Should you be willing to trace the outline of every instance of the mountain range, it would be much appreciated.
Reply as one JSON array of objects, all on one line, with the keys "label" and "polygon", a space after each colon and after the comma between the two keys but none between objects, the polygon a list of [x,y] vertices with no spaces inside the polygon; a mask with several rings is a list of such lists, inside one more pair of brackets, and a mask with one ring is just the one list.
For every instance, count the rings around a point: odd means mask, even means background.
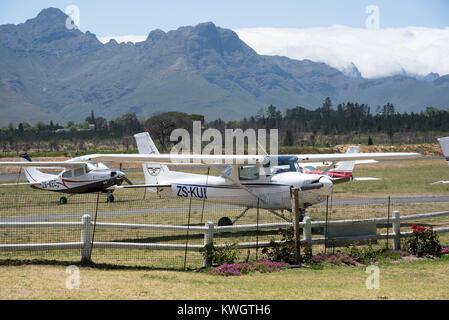
[{"label": "mountain range", "polygon": [[330,97],[334,104],[350,101],[368,104],[374,107],[392,102],[399,112],[419,112],[430,106],[445,109],[449,107],[449,75],[441,76],[433,73],[426,77],[411,76],[406,74],[374,79],[363,79],[354,64],[349,70],[340,71],[325,64],[306,60],[293,60],[285,57],[260,55],[242,41],[234,31],[218,27],[211,22],[183,27],[167,32],[160,30],[151,31],[145,41],[134,43],[118,43],[113,39],[103,45],[92,32],[66,28],[67,15],[57,8],[43,9],[36,17],[17,25],[0,25],[0,126],[26,121],[32,123],[40,121],[64,123],[69,120],[77,121],[84,120],[93,110],[96,116],[112,119],[130,112],[146,118],[157,112],[178,111],[205,115],[207,120],[219,118],[227,120],[237,119],[256,114],[260,109],[272,104],[282,109],[300,106],[313,109],[321,105],[326,97]]}]

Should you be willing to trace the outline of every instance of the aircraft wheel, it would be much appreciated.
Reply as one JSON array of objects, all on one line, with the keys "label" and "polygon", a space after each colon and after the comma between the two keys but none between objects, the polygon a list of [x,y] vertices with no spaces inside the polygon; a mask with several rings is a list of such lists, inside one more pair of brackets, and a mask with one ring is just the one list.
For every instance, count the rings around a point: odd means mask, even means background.
[{"label": "aircraft wheel", "polygon": [[228,226],[233,224],[231,219],[228,217],[224,217],[220,218],[218,222],[218,226]]},{"label": "aircraft wheel", "polygon": [[108,194],[107,198],[107,202],[114,202],[114,198],[113,194]]},{"label": "aircraft wheel", "polygon": [[67,198],[65,197],[61,197],[59,201],[60,204],[63,205],[67,203]]}]

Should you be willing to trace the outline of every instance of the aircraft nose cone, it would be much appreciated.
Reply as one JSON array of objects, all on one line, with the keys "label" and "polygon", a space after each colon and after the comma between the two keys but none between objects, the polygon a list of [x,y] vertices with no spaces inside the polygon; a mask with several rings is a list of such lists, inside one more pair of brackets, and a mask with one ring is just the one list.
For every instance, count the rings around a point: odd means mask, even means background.
[{"label": "aircraft nose cone", "polygon": [[328,178],[323,176],[319,180],[319,182],[323,184],[323,188],[322,189],[329,192],[331,191],[333,186],[333,182]]}]

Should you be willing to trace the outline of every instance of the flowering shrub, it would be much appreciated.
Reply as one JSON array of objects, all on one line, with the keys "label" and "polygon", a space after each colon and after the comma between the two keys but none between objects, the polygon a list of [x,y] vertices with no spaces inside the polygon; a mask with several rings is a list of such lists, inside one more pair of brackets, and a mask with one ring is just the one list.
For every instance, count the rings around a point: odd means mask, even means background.
[{"label": "flowering shrub", "polygon": [[310,260],[311,264],[320,264],[327,263],[332,265],[347,266],[353,266],[357,265],[357,261],[351,256],[340,252],[335,254],[320,253],[312,256]]},{"label": "flowering shrub", "polygon": [[395,250],[395,254],[396,253],[402,256],[409,256],[410,254],[409,252],[402,250]]},{"label": "flowering shrub", "polygon": [[250,261],[246,263],[230,264],[223,264],[218,267],[211,268],[209,272],[213,274],[221,275],[226,276],[237,276],[248,273],[253,272],[265,273],[272,272],[280,271],[288,266],[288,264],[283,262],[277,262],[269,260],[258,260],[254,261]]},{"label": "flowering shrub", "polygon": [[408,252],[414,255],[419,256],[431,255],[436,256],[440,256],[442,248],[439,242],[438,235],[434,232],[432,228],[427,228],[413,224],[411,227],[413,229],[413,233],[411,237],[406,241],[406,247]]},{"label": "flowering shrub", "polygon": [[449,252],[449,248],[445,247],[444,246],[441,250],[441,254],[448,254]]}]

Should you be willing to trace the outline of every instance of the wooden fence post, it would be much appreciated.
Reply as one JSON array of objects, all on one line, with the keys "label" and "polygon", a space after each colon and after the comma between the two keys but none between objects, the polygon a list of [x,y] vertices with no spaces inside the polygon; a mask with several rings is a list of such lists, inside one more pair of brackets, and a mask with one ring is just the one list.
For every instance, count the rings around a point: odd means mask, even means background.
[{"label": "wooden fence post", "polygon": [[[205,227],[207,228],[204,233],[204,243],[205,249],[208,244],[213,246],[214,236],[214,223],[210,221],[205,223]],[[206,249],[204,253],[203,263],[203,267],[207,267],[211,266],[212,261],[210,261],[210,257]]]},{"label": "wooden fence post", "polygon": [[81,232],[81,241],[83,245],[81,249],[81,262],[84,263],[88,263],[92,261],[90,261],[91,251],[91,216],[87,214],[86,214],[82,216],[82,222],[83,226]]},{"label": "wooden fence post", "polygon": [[299,213],[299,189],[295,187],[292,187],[291,190],[292,199],[291,197],[292,205],[292,213],[294,220],[294,225],[293,223],[294,228],[295,250],[295,255],[296,263],[300,263],[301,262],[300,241],[300,237],[299,218],[300,220]]},{"label": "wooden fence post", "polygon": [[303,229],[303,237],[306,243],[306,246],[309,250],[310,254],[312,254],[312,229],[311,220],[309,216],[306,216],[303,221],[305,224],[304,228]]},{"label": "wooden fence post", "polygon": [[393,216],[392,227],[394,238],[393,246],[393,250],[399,250],[401,249],[401,245],[400,224],[400,215],[399,211],[393,211],[392,216]]}]

